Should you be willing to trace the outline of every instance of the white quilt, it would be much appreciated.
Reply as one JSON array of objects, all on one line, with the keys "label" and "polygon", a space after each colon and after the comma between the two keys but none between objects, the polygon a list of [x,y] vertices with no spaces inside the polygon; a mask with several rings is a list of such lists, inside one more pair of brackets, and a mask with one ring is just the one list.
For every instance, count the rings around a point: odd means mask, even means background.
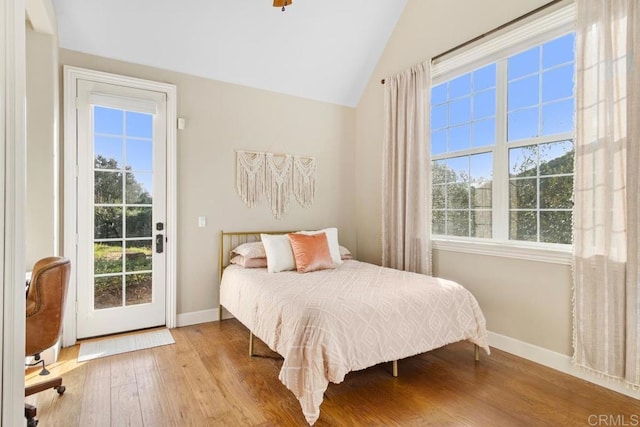
[{"label": "white quilt", "polygon": [[348,372],[415,355],[461,340],[469,340],[489,352],[485,320],[476,300],[464,287],[452,281],[380,267],[356,261],[347,261],[336,269],[303,274],[294,272],[267,273],[266,269],[249,269],[233,265],[225,268],[220,291],[221,304],[273,350],[285,357],[279,379],[299,400],[308,423],[312,424],[318,419],[320,405],[329,382],[340,383]]}]

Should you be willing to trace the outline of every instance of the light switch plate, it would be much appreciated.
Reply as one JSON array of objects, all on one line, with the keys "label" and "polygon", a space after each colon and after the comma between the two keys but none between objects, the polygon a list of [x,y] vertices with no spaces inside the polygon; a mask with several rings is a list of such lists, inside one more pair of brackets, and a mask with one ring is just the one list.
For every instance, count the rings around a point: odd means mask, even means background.
[{"label": "light switch plate", "polygon": [[199,216],[198,219],[198,226],[201,227],[201,228],[206,226],[206,217],[204,216]]}]

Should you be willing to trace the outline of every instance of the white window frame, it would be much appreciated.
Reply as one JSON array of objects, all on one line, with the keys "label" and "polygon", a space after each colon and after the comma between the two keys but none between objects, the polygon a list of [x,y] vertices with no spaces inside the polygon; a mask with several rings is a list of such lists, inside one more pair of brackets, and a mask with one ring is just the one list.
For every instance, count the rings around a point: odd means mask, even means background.
[{"label": "white window frame", "polygon": [[432,247],[437,250],[471,253],[569,265],[572,259],[572,245],[510,240],[508,235],[509,213],[509,149],[536,144],[575,139],[573,132],[507,142],[507,57],[566,34],[575,31],[575,3],[565,2],[549,8],[539,15],[534,16],[512,28],[505,29],[488,40],[473,44],[462,51],[449,54],[432,62],[432,87],[496,62],[496,144],[492,146],[470,148],[465,150],[431,156],[429,161],[488,152],[493,153],[493,196],[492,217],[493,239],[439,235],[432,236]]}]

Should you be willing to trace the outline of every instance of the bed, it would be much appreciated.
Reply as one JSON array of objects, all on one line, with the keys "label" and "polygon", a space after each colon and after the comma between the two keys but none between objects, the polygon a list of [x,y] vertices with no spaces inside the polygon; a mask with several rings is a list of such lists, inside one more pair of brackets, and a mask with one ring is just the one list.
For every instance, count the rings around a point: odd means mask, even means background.
[{"label": "bed", "polygon": [[243,242],[260,240],[260,232],[222,232],[220,238],[220,313],[225,308],[250,331],[249,354],[253,353],[253,336],[257,337],[285,359],[278,378],[298,399],[307,422],[311,425],[319,418],[323,395],[329,383],[341,383],[348,372],[363,369],[385,362],[393,362],[393,373],[397,376],[397,361],[466,339],[475,345],[475,359],[479,357],[479,347],[489,353],[485,319],[473,295],[459,284],[448,280],[385,268],[353,260],[346,260],[337,268],[302,274],[295,271],[268,273],[265,268],[246,268],[229,264],[229,251]]}]

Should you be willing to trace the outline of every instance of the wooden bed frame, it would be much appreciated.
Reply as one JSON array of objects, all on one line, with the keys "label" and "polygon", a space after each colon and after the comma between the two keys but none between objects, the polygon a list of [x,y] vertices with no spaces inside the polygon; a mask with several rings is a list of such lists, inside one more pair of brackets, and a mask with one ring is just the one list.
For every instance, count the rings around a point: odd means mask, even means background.
[{"label": "wooden bed frame", "polygon": [[[219,258],[219,286],[220,286],[224,268],[229,265],[231,250],[241,244],[251,242],[257,242],[261,241],[261,234],[286,234],[294,231],[255,231],[227,232],[221,230],[220,235]],[[254,336],[250,330],[249,343],[249,356],[253,358]],[[474,360],[478,363],[480,355],[480,349],[478,345],[474,344]],[[398,364],[396,359],[392,363],[392,373],[394,377],[398,377]],[[223,308],[221,302],[219,305],[219,321],[221,321]]]}]

